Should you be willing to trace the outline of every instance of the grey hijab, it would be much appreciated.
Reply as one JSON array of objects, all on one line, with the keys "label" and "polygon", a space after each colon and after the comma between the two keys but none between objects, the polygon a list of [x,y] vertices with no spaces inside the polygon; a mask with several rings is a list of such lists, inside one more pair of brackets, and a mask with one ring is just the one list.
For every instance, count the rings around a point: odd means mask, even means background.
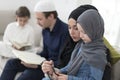
[{"label": "grey hijab", "polygon": [[71,65],[69,69],[68,70],[68,74],[72,75],[76,75],[77,71],[79,70],[81,65],[83,61],[88,62],[86,63],[103,71],[104,71],[105,66],[107,62],[106,57],[106,53],[105,55],[106,48],[103,42],[102,37],[103,39],[104,29],[104,23],[102,18],[99,13],[95,10],[91,9],[88,10],[87,10],[81,14],[77,20],[78,24],[79,23],[86,33],[88,35],[92,41],[88,43],[86,43],[82,42],[81,45],[81,51],[79,56],[76,56],[76,53],[73,52],[72,54],[73,54],[71,58]]}]

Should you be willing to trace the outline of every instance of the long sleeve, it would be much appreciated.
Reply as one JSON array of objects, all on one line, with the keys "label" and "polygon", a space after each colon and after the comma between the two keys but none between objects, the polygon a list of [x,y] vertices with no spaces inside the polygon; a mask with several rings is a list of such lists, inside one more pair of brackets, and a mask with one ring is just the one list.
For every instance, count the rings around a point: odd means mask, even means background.
[{"label": "long sleeve", "polygon": [[66,66],[60,69],[60,72],[64,74],[66,74],[68,70],[68,69],[70,66],[71,62],[69,62]]},{"label": "long sleeve", "polygon": [[83,63],[78,72],[76,76],[68,75],[68,80],[102,80],[103,74],[104,73],[100,70],[96,68],[85,63]]},{"label": "long sleeve", "polygon": [[5,31],[3,36],[3,40],[6,44],[11,45],[12,45],[10,42],[9,36],[10,38],[10,33],[11,33],[9,29],[9,25],[8,25]]}]

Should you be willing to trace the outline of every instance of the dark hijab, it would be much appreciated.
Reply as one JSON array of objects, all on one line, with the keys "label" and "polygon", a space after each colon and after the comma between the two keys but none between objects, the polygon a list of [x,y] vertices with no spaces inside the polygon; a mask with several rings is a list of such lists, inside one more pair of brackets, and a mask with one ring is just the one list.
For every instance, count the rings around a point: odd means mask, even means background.
[{"label": "dark hijab", "polygon": [[68,19],[73,18],[76,22],[78,18],[84,11],[85,11],[89,9],[93,9],[97,11],[98,11],[97,8],[91,5],[82,5],[80,6],[71,12],[71,13],[68,18]]},{"label": "dark hijab", "polygon": [[77,72],[80,68],[80,64],[81,65],[83,61],[88,62],[86,63],[103,71],[104,71],[105,66],[107,62],[106,59],[106,53],[105,55],[106,48],[103,42],[102,37],[103,39],[104,29],[104,23],[102,18],[98,12],[98,11],[92,9],[88,9],[90,10],[87,10],[81,14],[77,20],[77,21],[81,26],[86,33],[92,41],[88,43],[86,43],[82,42],[81,47],[81,51],[79,56],[76,56],[76,52],[74,55],[74,52],[71,58],[72,63],[69,69],[68,70],[68,74],[72,75],[76,75]]}]

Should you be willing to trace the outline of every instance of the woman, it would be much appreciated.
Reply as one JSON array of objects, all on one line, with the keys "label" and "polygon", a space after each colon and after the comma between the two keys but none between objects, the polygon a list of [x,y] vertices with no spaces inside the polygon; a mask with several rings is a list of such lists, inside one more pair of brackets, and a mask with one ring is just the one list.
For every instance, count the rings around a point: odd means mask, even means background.
[{"label": "woman", "polygon": [[[43,72],[46,73],[50,74],[52,78],[54,78],[60,80],[92,80],[102,80],[102,78],[104,71],[106,63],[107,63],[106,58],[105,51],[106,53],[106,48],[104,44],[102,39],[104,31],[104,27],[103,20],[99,14],[96,10],[87,10],[81,15],[79,17],[77,21],[78,21],[78,29],[80,32],[80,38],[83,40],[78,47],[82,47],[80,48],[75,48],[79,50],[77,51],[75,50],[73,51],[71,59],[68,65],[65,67],[59,70],[60,73],[56,73],[58,74],[56,75],[52,68],[53,66],[50,67],[50,65],[54,65],[52,63],[52,61],[45,61],[42,66]],[[89,16],[89,20],[88,18]],[[97,29],[99,30],[96,30]]]},{"label": "woman", "polygon": [[76,23],[77,19],[79,16],[80,15],[85,11],[89,9],[93,9],[97,10],[94,6],[90,5],[81,5],[81,6],[72,11],[68,19],[68,27],[70,35],[71,38],[68,38],[66,43],[64,45],[60,51],[62,51],[60,53],[62,54],[59,55],[59,59],[60,63],[57,67],[57,68],[61,68],[65,67],[68,63],[70,59],[72,52],[73,51],[76,44],[80,39],[79,34],[79,32],[77,28]]}]

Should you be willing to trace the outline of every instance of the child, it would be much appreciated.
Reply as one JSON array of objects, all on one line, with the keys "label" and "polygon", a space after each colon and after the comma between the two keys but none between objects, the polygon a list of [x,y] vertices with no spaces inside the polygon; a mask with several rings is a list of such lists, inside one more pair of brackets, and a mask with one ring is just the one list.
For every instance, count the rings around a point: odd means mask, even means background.
[{"label": "child", "polygon": [[13,22],[9,24],[8,25],[6,29],[3,37],[3,41],[7,44],[12,46],[13,47],[17,49],[17,47],[14,47],[16,46],[11,43],[14,42],[21,44],[29,44],[34,45],[34,35],[32,27],[28,24],[28,21],[30,17],[30,13],[27,7],[23,6],[19,7],[19,8],[16,12],[16,22]]}]

